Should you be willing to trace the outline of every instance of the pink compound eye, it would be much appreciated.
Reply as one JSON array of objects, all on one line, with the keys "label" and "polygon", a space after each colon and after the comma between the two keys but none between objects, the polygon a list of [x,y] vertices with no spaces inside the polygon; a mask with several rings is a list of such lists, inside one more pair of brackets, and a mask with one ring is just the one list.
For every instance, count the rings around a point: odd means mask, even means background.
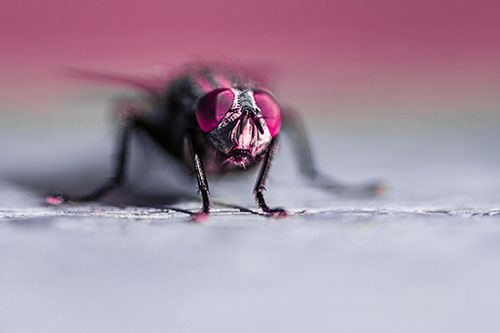
[{"label": "pink compound eye", "polygon": [[265,92],[261,91],[254,92],[254,98],[257,105],[260,109],[272,137],[278,134],[281,127],[281,112],[279,106],[272,96]]},{"label": "pink compound eye", "polygon": [[198,123],[201,129],[205,132],[210,132],[220,123],[233,104],[234,94],[230,89],[218,89],[208,93],[199,101],[195,112]]}]

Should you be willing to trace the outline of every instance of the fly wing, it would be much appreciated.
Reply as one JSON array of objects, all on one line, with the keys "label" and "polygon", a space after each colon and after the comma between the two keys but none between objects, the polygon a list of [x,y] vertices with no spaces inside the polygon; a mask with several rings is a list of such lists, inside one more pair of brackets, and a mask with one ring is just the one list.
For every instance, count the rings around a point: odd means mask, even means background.
[{"label": "fly wing", "polygon": [[149,78],[145,78],[137,77],[129,75],[123,75],[111,73],[102,72],[90,70],[72,69],[67,69],[66,72],[71,76],[80,79],[90,80],[95,81],[115,83],[134,87],[138,88],[155,96],[161,95],[162,90],[165,86],[165,80],[159,79]]}]

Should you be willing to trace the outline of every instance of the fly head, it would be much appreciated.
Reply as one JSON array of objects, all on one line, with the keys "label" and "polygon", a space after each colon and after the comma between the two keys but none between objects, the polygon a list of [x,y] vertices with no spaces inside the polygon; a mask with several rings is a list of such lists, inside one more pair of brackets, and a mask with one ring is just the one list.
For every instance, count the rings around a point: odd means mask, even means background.
[{"label": "fly head", "polygon": [[277,103],[269,93],[259,90],[254,91],[249,90],[244,91],[235,89],[218,89],[210,92],[200,99],[196,109],[196,116],[199,126],[207,135],[207,139],[212,146],[227,157],[225,161],[244,168],[254,163],[259,155],[265,152],[272,138],[278,134],[281,126],[281,112]]}]

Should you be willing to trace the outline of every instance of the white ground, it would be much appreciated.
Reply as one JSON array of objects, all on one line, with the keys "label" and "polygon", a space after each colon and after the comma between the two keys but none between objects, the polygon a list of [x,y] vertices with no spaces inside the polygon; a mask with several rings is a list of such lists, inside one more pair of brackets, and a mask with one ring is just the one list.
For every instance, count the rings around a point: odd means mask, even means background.
[{"label": "white ground", "polygon": [[[186,214],[156,207],[118,206],[99,204],[48,207],[43,202],[43,189],[85,190],[105,179],[112,139],[102,127],[89,134],[89,128],[47,134],[4,127],[0,154],[5,157],[0,170],[3,181],[0,191],[0,332],[500,332],[500,281],[500,127],[497,116],[484,114],[480,120],[468,115],[421,120],[414,118],[371,118],[360,122],[346,118],[310,124],[316,157],[323,171],[352,183],[381,177],[389,183],[392,191],[380,198],[337,197],[303,185],[297,176],[286,140],[275,166],[268,196],[268,202],[306,213],[283,220],[272,220],[216,205],[214,215],[203,225],[192,223]],[[157,151],[151,157],[136,147],[134,158],[148,160],[147,173],[133,165],[131,187],[141,194],[152,188],[174,188],[188,194],[195,193],[193,182],[184,187],[178,178],[170,185],[158,186],[176,167],[165,167]],[[250,189],[256,175],[237,181],[211,182],[215,200],[255,209]],[[195,200],[168,203],[170,207],[194,209],[200,204]]]}]

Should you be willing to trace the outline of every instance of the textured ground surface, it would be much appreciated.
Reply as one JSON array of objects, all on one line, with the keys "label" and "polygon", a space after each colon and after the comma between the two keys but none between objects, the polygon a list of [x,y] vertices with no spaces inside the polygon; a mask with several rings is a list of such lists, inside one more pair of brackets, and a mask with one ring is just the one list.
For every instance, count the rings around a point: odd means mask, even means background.
[{"label": "textured ground surface", "polygon": [[[302,185],[291,162],[290,151],[284,140],[269,188],[268,201],[302,214],[283,220],[273,220],[218,205],[213,216],[204,224],[191,223],[188,214],[153,204],[145,207],[123,204],[132,200],[127,191],[114,194],[122,204],[102,204],[46,206],[41,193],[48,190],[84,191],[105,179],[113,140],[104,128],[50,132],[52,127],[33,132],[3,126],[1,152],[4,159],[0,170],[3,180],[0,190],[0,321],[4,332],[368,332],[497,332],[500,328],[500,182],[499,117],[486,114],[479,120],[472,116],[426,120],[381,118],[365,119],[363,123],[347,119],[311,124],[316,158],[324,171],[346,181],[359,182],[375,178],[384,178],[392,190],[384,196],[375,198],[338,197]],[[133,158],[148,161],[146,168],[132,164],[133,198],[144,198],[143,192],[153,192],[171,208],[196,209],[198,200],[177,200],[178,193],[195,194],[193,182],[183,186],[180,177],[163,185],[177,167],[163,167],[164,161],[158,152],[148,153],[136,147]],[[255,174],[245,179],[213,182],[212,189],[215,201],[255,209],[250,193]],[[170,194],[157,194],[168,187]]]}]

